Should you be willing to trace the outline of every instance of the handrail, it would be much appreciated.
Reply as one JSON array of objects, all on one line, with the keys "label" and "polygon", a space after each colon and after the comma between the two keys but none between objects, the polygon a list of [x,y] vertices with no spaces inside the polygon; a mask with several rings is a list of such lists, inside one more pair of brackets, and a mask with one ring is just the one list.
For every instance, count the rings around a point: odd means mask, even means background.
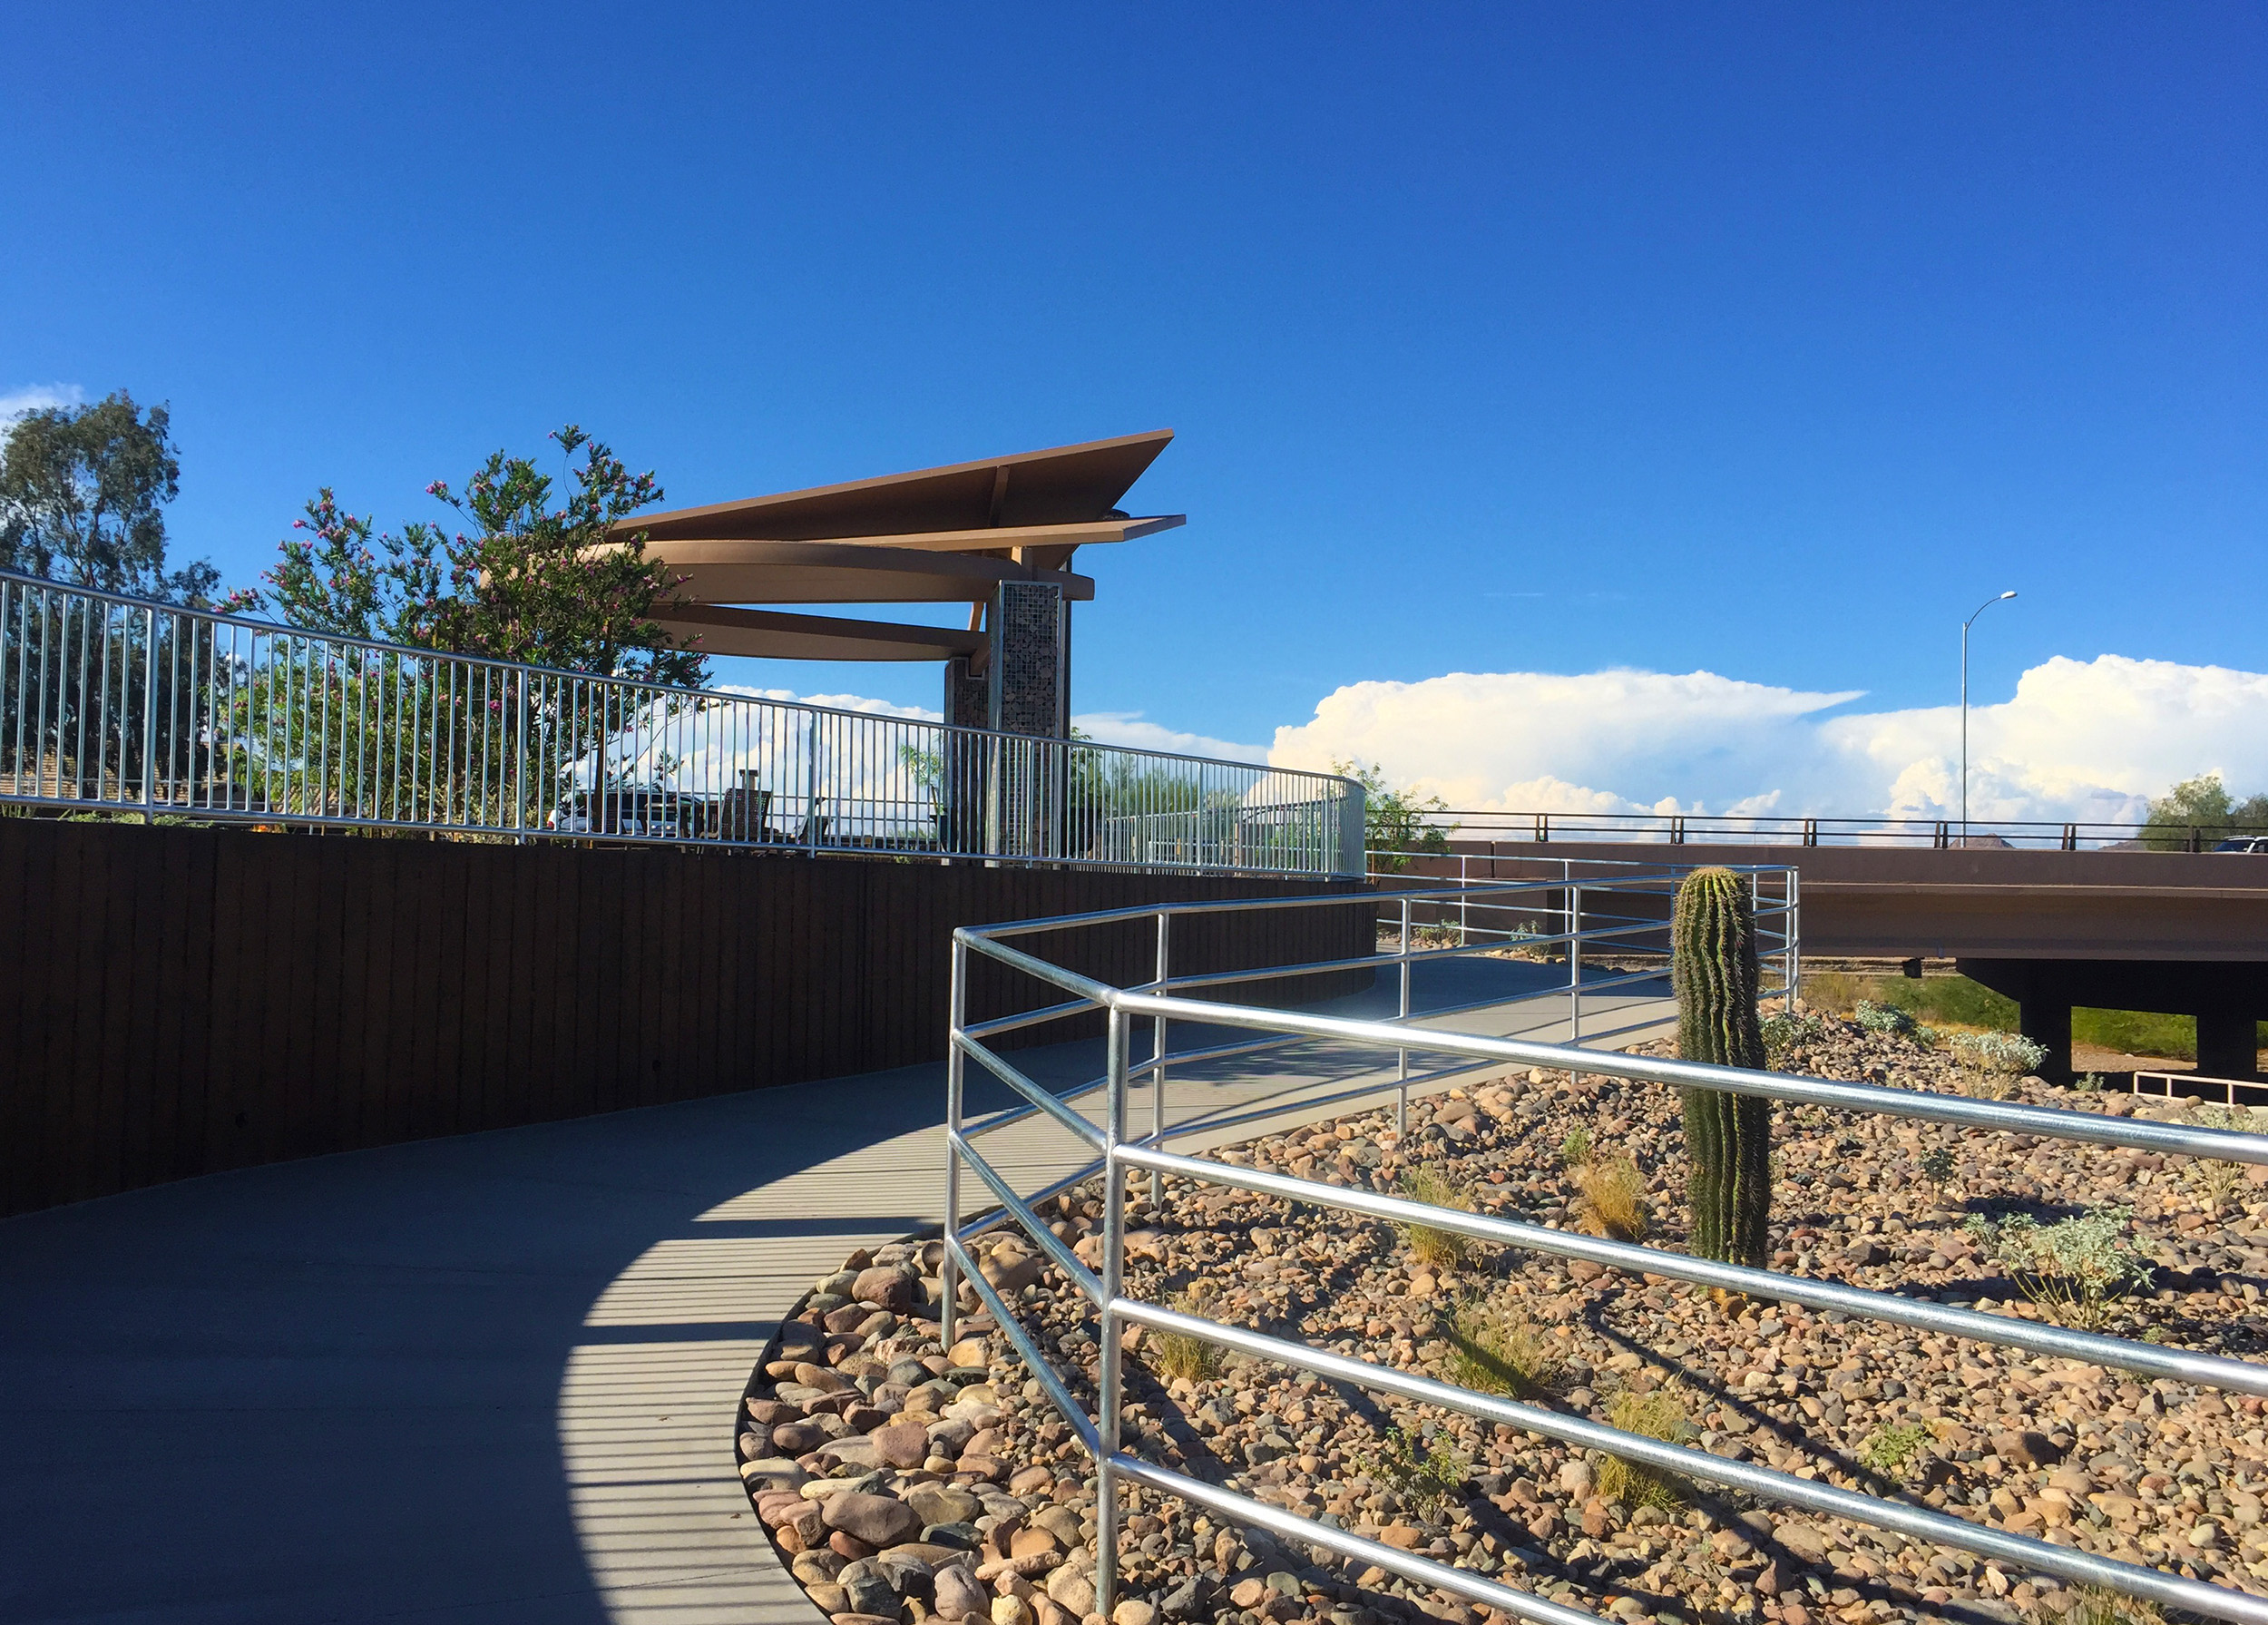
[{"label": "handrail", "polygon": [[[2167,852],[2204,853],[2222,839],[2268,837],[2268,826],[2228,820],[2173,823],[2123,820],[1970,820],[1965,829],[1956,816],[1878,814],[1874,815],[1670,814],[1443,809],[1425,815],[1427,826],[1438,838],[1540,844],[1573,840],[1689,845],[1766,843],[1808,847],[1855,844],[1921,846],[1940,849],[2014,847],[2076,851],[2119,847]],[[1405,856],[1444,856],[1445,847],[1418,848]]]},{"label": "handrail", "polygon": [[1363,788],[1339,775],[947,725],[923,716],[849,710],[720,689],[689,690],[327,633],[0,572],[0,801],[64,810],[100,809],[272,825],[822,853],[860,852],[1163,871],[1360,876]]},{"label": "handrail", "polygon": [[[1139,985],[1111,986],[1073,975],[1001,940],[1030,926],[964,927],[953,933],[943,1338],[953,1341],[959,1279],[965,1277],[1097,1463],[1097,1608],[1109,1614],[1116,1588],[1119,1484],[1135,1483],[1523,1618],[1561,1625],[1595,1616],[1473,1573],[1384,1545],[1141,1459],[1120,1447],[1119,1335],[1128,1324],[1173,1331],[1369,1389],[1408,1397],[1778,1501],[2215,1618],[2268,1625],[2268,1599],[1678,1445],[1132,1297],[1124,1291],[1125,1180],[1138,1172],[1229,1188],[1831,1312],[2245,1395],[2268,1396],[2268,1365],[2184,1350],[1615,1241],[1170,1151],[1166,1140],[1264,1117],[1279,1121],[1409,1084],[1412,1052],[1451,1058],[1441,1077],[1505,1062],[2090,1143],[2268,1166],[2268,1135],[1928,1093],[1410,1025],[1411,902],[1386,893],[1368,901],[1396,916],[1401,933],[1375,961],[1404,979],[1394,1020],[1362,1019],[1183,997],[1171,973],[1166,958],[1168,919],[1221,906],[1175,905],[1049,922],[1056,931],[1151,914],[1160,924],[1158,974]],[[1070,1114],[1069,1101],[1103,1090],[1101,1127],[1080,1118],[1080,1138],[1099,1155],[1024,1199],[982,1156],[963,1121],[965,1057],[986,1058],[963,1025],[971,954],[1039,974],[1058,989],[1087,982],[1086,994],[1051,1011],[1102,1013],[1108,1033],[1106,1072],[1053,1099],[1021,1071],[995,1069],[1030,1104],[1002,1117]],[[967,1240],[1002,1223],[1015,1223],[1060,1264],[1070,1248],[1039,1219],[1038,1203],[1100,1173],[1105,1183],[1100,1268],[1081,1263],[1068,1277],[1099,1305],[1101,1374],[1091,1420],[1045,1363],[1008,1305],[973,1272]],[[1275,1099],[1168,1127],[1162,1107],[1168,1067],[1305,1043],[1396,1056],[1394,1073],[1303,1100]],[[1170,1021],[1268,1035],[1175,1053],[1163,1042]],[[1002,1201],[991,1217],[963,1221],[958,1191],[964,1161]],[[1153,1081],[1154,1121],[1147,1134],[1129,1128],[1132,1082],[1146,1075]],[[1791,971],[1798,964],[1796,877],[1786,874],[1784,953]],[[1153,1022],[1157,1038],[1148,1061],[1133,1058],[1129,1032],[1136,1021]],[[1568,935],[1579,984],[1579,924]],[[1344,905],[1346,899],[1308,898],[1286,905]],[[1287,974],[1278,966],[1244,974],[1256,979]]]}]

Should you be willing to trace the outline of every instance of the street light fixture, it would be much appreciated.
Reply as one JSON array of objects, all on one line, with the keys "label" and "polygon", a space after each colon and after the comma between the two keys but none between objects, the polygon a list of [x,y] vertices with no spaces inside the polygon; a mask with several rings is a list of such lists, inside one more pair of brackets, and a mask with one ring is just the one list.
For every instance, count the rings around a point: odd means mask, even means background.
[{"label": "street light fixture", "polygon": [[1969,707],[1968,661],[1970,627],[1981,613],[1997,602],[2016,598],[2018,594],[2013,589],[2000,593],[1984,602],[1961,624],[1960,719],[1960,818],[1962,847],[1966,849],[1969,839],[1969,812],[1968,782],[1969,775],[1968,718]]}]

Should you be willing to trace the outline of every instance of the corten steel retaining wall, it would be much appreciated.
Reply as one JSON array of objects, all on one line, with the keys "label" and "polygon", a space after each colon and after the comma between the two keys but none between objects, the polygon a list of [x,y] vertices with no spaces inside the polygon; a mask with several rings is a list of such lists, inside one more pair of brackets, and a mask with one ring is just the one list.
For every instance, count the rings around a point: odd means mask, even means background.
[{"label": "corten steel retaining wall", "polygon": [[[1168,901],[1316,895],[1351,883],[1003,868],[924,863],[302,835],[0,817],[0,1213],[20,1212],[225,1169],[841,1075],[942,1058],[953,927]],[[1175,969],[1237,969],[1368,954],[1375,945],[1371,912],[1357,906],[1191,918],[1175,930]],[[1152,974],[1155,925],[1065,938],[1087,973],[1124,984]],[[972,985],[972,1016],[1009,1013],[1040,1002],[1030,980],[990,965]],[[1253,998],[1296,999],[1347,991],[1372,974],[1357,971],[1252,992]]]}]

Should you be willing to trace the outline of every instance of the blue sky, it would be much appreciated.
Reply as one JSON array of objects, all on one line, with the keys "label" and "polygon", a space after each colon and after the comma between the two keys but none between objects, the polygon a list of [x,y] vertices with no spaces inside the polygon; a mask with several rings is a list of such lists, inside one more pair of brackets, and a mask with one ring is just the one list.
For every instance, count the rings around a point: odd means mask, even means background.
[{"label": "blue sky", "polygon": [[[2106,656],[2257,672],[2268,594],[2268,12],[2253,6],[763,9],[99,8],[10,5],[0,68],[0,396],[46,387],[171,402],[184,465],[176,546],[249,578],[318,484],[388,525],[426,514],[421,486],[576,420],[690,504],[1170,425],[1181,436],[1134,494],[1139,509],[1188,512],[1187,529],[1084,558],[1101,588],[1079,624],[1078,707],[1262,744],[1349,685],[1631,667],[1833,696],[1872,715],[1950,700],[1960,617],[2004,585],[2024,595],[1982,622],[1973,671],[1979,699],[2009,701],[2021,674]],[[754,681],[934,705],[934,669],[769,667]],[[1725,798],[1703,751],[1626,774],[1617,794]]]}]

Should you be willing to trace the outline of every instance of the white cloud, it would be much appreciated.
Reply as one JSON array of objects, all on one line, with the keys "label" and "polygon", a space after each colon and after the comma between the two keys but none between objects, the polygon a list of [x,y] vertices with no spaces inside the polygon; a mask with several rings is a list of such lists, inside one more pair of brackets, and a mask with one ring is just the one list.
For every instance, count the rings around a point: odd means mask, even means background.
[{"label": "white cloud", "polygon": [[942,720],[942,712],[932,709],[904,706],[875,699],[848,694],[801,694],[787,689],[760,689],[744,685],[721,684],[718,691],[747,696],[750,698],[797,703],[891,718],[935,722]]},{"label": "white cloud", "polygon": [[[1308,722],[1278,729],[1269,759],[1284,766],[1321,767],[1350,756],[1380,765],[1390,781],[1440,794],[1454,806],[1480,810],[1950,814],[1958,808],[1959,708],[1869,712],[1838,710],[1861,695],[1786,690],[1715,675],[1612,671],[1583,674],[1456,674],[1410,683],[1355,683],[1324,699]],[[1971,816],[1993,818],[2138,818],[2146,798],[2196,772],[2216,770],[2239,793],[2268,787],[2268,674],[2104,655],[2087,662],[2058,657],[2024,673],[2010,701],[1970,708]]]},{"label": "white cloud", "polygon": [[1176,730],[1146,720],[1141,712],[1086,713],[1073,717],[1074,725],[1098,742],[1141,749],[1262,764],[1270,759],[1266,746],[1237,743],[1191,732]]},{"label": "white cloud", "polygon": [[47,386],[32,386],[0,395],[0,429],[4,429],[29,412],[50,407],[83,404],[86,396],[81,386],[60,384]]}]

